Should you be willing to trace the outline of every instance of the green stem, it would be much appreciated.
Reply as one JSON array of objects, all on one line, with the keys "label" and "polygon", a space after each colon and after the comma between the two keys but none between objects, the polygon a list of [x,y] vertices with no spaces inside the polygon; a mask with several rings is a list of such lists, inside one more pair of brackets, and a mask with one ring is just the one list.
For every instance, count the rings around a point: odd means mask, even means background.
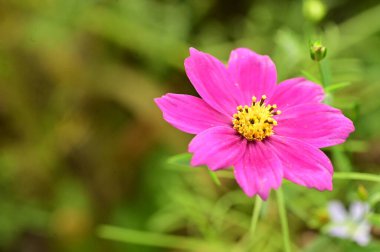
[{"label": "green stem", "polygon": [[291,252],[290,239],[289,234],[288,223],[287,219],[286,210],[282,189],[281,187],[276,191],[278,204],[280,218],[282,229],[283,240],[284,250],[286,252]]},{"label": "green stem", "polygon": [[250,236],[252,240],[254,238],[254,234],[256,229],[262,206],[263,201],[262,200],[259,196],[256,196],[255,201],[255,202],[252,215],[250,231]]},{"label": "green stem", "polygon": [[211,171],[210,169],[206,168],[209,175],[215,184],[220,187],[221,185],[221,183],[218,177],[215,172]]},{"label": "green stem", "polygon": [[[380,182],[380,174],[378,175],[367,173],[347,172],[335,172],[334,174],[334,178],[337,179],[357,180],[362,180],[376,182]],[[233,173],[229,170],[225,170],[223,171],[218,171],[218,173],[219,177],[223,178],[234,179],[234,177]],[[187,171],[191,172],[194,170],[185,170],[181,169],[181,171]],[[288,181],[284,181],[284,183],[288,183]],[[339,154],[344,156],[344,153]]]},{"label": "green stem", "polygon": [[380,175],[376,175],[367,173],[351,172],[335,172],[334,177],[334,179],[338,179],[355,180],[363,180],[375,182],[380,182]]},{"label": "green stem", "polygon": [[328,59],[322,59],[322,60],[315,62],[317,63],[320,74],[321,80],[322,83],[321,83],[324,88],[327,88],[331,83],[331,75],[328,62]]},{"label": "green stem", "polygon": [[205,251],[206,247],[206,243],[203,241],[198,239],[183,237],[171,235],[164,235],[162,234],[145,232],[127,229],[111,226],[103,225],[98,230],[98,235],[102,238],[121,242],[130,243],[148,246],[162,247],[176,249],[182,249],[196,251]]},{"label": "green stem", "polygon": [[259,234],[255,235],[255,233],[260,215],[261,210],[263,203],[262,199],[258,196],[256,194],[252,213],[251,224],[249,232],[247,232],[243,238],[235,248],[234,252],[247,251],[252,251],[252,249],[254,245],[254,240],[259,240],[259,235],[263,235],[261,231]]},{"label": "green stem", "polygon": [[323,70],[323,68],[321,62],[316,63],[318,64],[319,72],[320,72],[321,80],[322,83],[321,83],[324,88],[326,88],[326,81],[325,76]]}]

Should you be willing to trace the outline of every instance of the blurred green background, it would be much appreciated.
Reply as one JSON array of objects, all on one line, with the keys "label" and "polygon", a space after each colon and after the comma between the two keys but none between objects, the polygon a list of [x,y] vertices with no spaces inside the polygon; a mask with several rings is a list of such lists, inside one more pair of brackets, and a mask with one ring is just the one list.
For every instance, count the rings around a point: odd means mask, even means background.
[{"label": "blurred green background", "polygon": [[[328,56],[325,62],[331,72],[331,83],[343,83],[344,88],[338,89],[328,99],[354,121],[357,130],[345,145],[326,150],[333,160],[336,171],[354,171],[379,172],[380,158],[380,6],[379,0],[304,0],[252,1],[180,0],[0,0],[0,251],[42,252],[47,251],[177,251],[181,250],[126,244],[99,238],[96,232],[98,225],[107,224],[150,232],[196,237],[205,241],[205,247],[193,251],[230,251],[249,228],[253,200],[246,197],[231,179],[222,179],[222,186],[218,187],[203,168],[194,169],[166,162],[171,155],[185,152],[191,136],[174,129],[164,121],[152,99],[168,92],[196,94],[184,73],[183,64],[190,46],[208,52],[225,61],[233,47],[248,47],[262,54],[269,54],[276,63],[280,80],[302,75],[319,80],[318,67],[310,60],[308,48],[310,40],[321,39],[328,48]],[[334,191],[320,193],[290,184],[285,186],[294,249],[304,251],[380,251],[377,242],[380,230],[373,229],[373,242],[366,248],[331,238],[319,231],[325,220],[326,202],[332,198],[348,202],[355,199],[358,185],[362,183],[371,196],[379,190],[380,186],[370,183],[336,181]],[[254,251],[281,251],[281,235],[275,201],[270,200],[265,204]]]}]

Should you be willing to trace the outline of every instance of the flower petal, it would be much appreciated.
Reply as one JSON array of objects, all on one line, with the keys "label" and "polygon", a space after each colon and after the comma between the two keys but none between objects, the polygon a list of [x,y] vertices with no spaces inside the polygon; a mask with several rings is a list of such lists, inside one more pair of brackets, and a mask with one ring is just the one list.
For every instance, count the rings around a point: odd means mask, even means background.
[{"label": "flower petal", "polygon": [[193,48],[190,48],[190,56],[185,61],[185,69],[188,77],[198,93],[211,107],[228,116],[232,116],[236,111],[236,107],[241,103],[241,91],[237,85],[235,85],[224,64],[214,57],[208,54],[199,51]]},{"label": "flower petal", "polygon": [[355,242],[361,246],[367,246],[371,239],[371,224],[366,221],[362,221],[357,227],[355,231],[352,236],[352,238]]},{"label": "flower petal", "polygon": [[158,98],[154,99],[156,103],[163,113],[163,116],[165,120],[175,127],[185,132],[192,134],[197,134],[211,127],[231,124],[231,120],[212,108],[201,99],[193,96],[180,94],[170,94],[170,93]]},{"label": "flower petal", "polygon": [[293,138],[277,136],[271,136],[269,143],[272,147],[273,152],[275,152],[281,161],[284,171],[284,178],[297,184],[311,188],[315,188],[321,191],[324,190],[332,190],[332,184],[333,168],[331,163],[327,156],[319,149],[307,143]]},{"label": "flower petal", "polygon": [[330,201],[328,204],[328,208],[329,216],[332,222],[336,224],[345,222],[348,218],[346,209],[345,208],[341,202],[337,201]]},{"label": "flower petal", "polygon": [[252,96],[256,96],[259,100],[263,94],[270,97],[276,88],[277,76],[276,68],[271,59],[267,56],[260,55],[246,48],[239,48],[231,52],[228,64],[228,70],[234,80],[240,87],[244,96],[243,105],[251,104],[252,100]]},{"label": "flower petal", "polygon": [[277,86],[275,91],[272,97],[269,97],[268,101],[272,104],[276,104],[281,111],[288,107],[295,106],[300,104],[309,103],[317,103],[321,102],[324,98],[324,92],[323,88],[319,85],[303,78],[299,77],[286,80],[282,82]]},{"label": "flower petal", "polygon": [[247,141],[239,135],[236,132],[232,127],[220,126],[208,129],[195,136],[189,145],[189,152],[194,153],[190,164],[194,166],[207,165],[212,170],[227,168],[233,165],[242,155],[244,153]]},{"label": "flower petal", "polygon": [[285,136],[300,139],[319,148],[326,147],[339,144],[344,142],[350,133],[354,131],[354,127],[352,121],[343,115],[340,110],[331,107],[325,104],[315,104],[303,104],[296,106],[290,107],[283,111],[283,113],[276,118],[278,125],[274,130],[277,135]]},{"label": "flower petal", "polygon": [[270,149],[267,144],[260,142],[249,142],[245,154],[235,165],[235,169],[234,171],[236,180],[245,193],[246,194],[251,197],[258,193],[262,199],[266,200],[268,197],[271,189],[277,189],[281,185],[283,176],[283,171],[281,163],[279,159]]},{"label": "flower petal", "polygon": [[350,229],[348,225],[342,224],[335,224],[337,225],[332,225],[328,227],[328,232],[331,236],[341,238],[350,238],[351,234],[350,233]]},{"label": "flower petal", "polygon": [[364,218],[365,220],[366,215],[369,211],[369,204],[367,203],[362,202],[358,201],[355,201],[350,204],[350,215],[352,219],[353,220],[357,222],[362,221]]}]

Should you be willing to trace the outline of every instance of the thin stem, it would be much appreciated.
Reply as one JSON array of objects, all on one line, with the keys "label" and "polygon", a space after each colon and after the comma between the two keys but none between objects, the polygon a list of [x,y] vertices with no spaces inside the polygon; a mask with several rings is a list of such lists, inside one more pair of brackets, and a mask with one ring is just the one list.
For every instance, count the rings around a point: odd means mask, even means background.
[{"label": "thin stem", "polygon": [[[379,175],[367,173],[347,172],[335,172],[334,175],[334,179],[339,179],[358,180],[362,180],[376,182],[380,182],[380,173]],[[222,171],[218,171],[218,176],[222,178],[234,179],[234,177],[233,173],[229,170],[224,170]],[[180,171],[185,172],[192,172],[196,170],[185,170],[181,169]],[[284,183],[288,183],[288,181],[284,181]]]},{"label": "thin stem", "polygon": [[327,86],[327,81],[325,72],[321,62],[320,61],[316,64],[318,64],[318,66],[321,78],[322,85],[325,89]]},{"label": "thin stem", "polygon": [[251,224],[249,232],[247,232],[243,238],[235,248],[234,252],[247,251],[251,251],[253,246],[254,246],[254,242],[253,242],[255,239],[258,240],[258,235],[262,235],[261,231],[256,237],[255,233],[260,215],[261,210],[263,203],[262,199],[257,195],[256,194],[252,213]]},{"label": "thin stem", "polygon": [[252,240],[254,238],[254,234],[256,229],[262,206],[263,201],[262,200],[259,196],[256,196],[255,201],[255,202],[252,215],[250,231],[250,236]]},{"label": "thin stem", "polygon": [[210,169],[206,168],[209,175],[215,184],[220,187],[221,185],[221,183],[218,177],[215,172],[211,171]]},{"label": "thin stem", "polygon": [[204,251],[206,243],[197,239],[177,236],[171,235],[164,235],[162,234],[145,232],[127,229],[111,226],[103,225],[98,230],[98,235],[102,238],[121,242],[130,243],[148,246],[162,247],[176,249],[182,249],[194,251]]},{"label": "thin stem", "polygon": [[334,177],[334,179],[338,179],[355,180],[363,180],[375,182],[380,182],[380,175],[371,174],[367,173],[351,172],[335,172]]},{"label": "thin stem", "polygon": [[289,234],[288,223],[287,219],[286,210],[282,189],[281,187],[276,191],[278,204],[280,218],[282,229],[283,240],[284,246],[284,251],[287,252],[291,252],[290,239]]}]

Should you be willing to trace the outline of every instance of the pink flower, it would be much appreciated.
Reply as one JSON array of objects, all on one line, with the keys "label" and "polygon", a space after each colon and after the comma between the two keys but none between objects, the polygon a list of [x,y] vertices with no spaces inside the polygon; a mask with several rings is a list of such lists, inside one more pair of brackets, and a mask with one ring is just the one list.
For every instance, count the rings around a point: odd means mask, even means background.
[{"label": "pink flower", "polygon": [[190,55],[185,61],[186,73],[194,87],[202,98],[181,94],[168,94],[154,100],[162,111],[165,120],[175,127],[185,132],[196,135],[189,145],[189,152],[193,153],[191,164],[195,166],[206,165],[213,171],[233,166],[236,180],[245,193],[251,197],[257,194],[265,200],[272,189],[278,189],[284,178],[300,185],[321,190],[332,190],[333,167],[329,159],[319,148],[331,146],[342,143],[354,129],[353,123],[338,110],[322,103],[324,92],[320,86],[303,78],[294,78],[283,81],[277,85],[277,75],[275,65],[269,57],[260,55],[248,49],[240,48],[232,50],[227,67],[214,57],[190,47]]}]

